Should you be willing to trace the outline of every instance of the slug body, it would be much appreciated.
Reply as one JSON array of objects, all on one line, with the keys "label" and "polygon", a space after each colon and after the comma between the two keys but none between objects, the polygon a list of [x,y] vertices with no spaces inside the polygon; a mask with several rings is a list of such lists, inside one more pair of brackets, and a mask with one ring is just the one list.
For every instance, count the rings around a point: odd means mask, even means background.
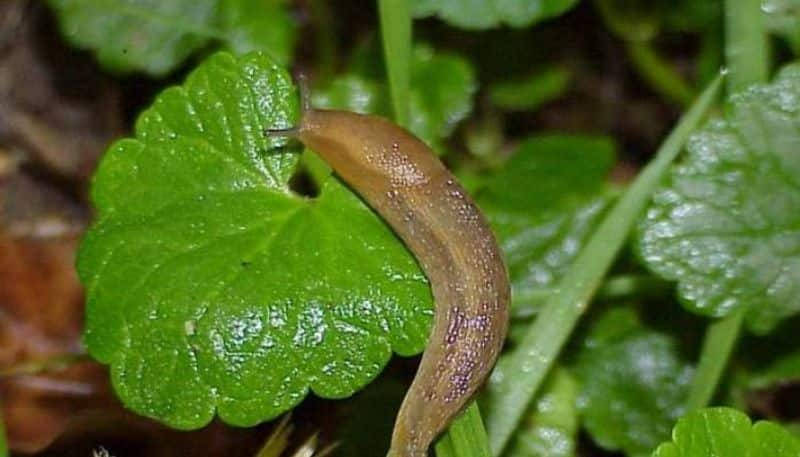
[{"label": "slug body", "polygon": [[433,329],[417,373],[400,409],[395,425],[389,455],[393,457],[425,457],[431,443],[465,407],[494,365],[506,335],[510,289],[505,268],[495,239],[486,221],[472,200],[430,149],[410,133],[382,118],[347,112],[309,109],[305,112],[298,127],[286,133],[297,138],[324,159],[338,175],[368,202],[389,224],[416,257],[431,283],[436,308]]}]

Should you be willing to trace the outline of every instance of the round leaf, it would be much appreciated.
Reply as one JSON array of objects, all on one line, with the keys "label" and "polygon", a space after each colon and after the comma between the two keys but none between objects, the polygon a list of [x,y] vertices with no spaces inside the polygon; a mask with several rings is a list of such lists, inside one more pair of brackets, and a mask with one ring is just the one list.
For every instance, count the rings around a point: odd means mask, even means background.
[{"label": "round leaf", "polygon": [[759,85],[733,97],[730,113],[725,120],[713,121],[690,140],[686,159],[674,168],[663,188],[657,192],[641,224],[638,239],[641,256],[648,267],[662,276],[679,282],[678,294],[689,310],[709,316],[724,316],[738,309],[747,309],[747,323],[753,331],[766,332],[781,320],[800,311],[800,177],[800,66],[792,66],[783,71],[772,85]]},{"label": "round leaf", "polygon": [[85,342],[92,356],[111,365],[112,380],[122,401],[136,411],[182,429],[206,425],[216,410],[226,422],[246,426],[274,417],[297,404],[309,390],[333,399],[351,395],[378,374],[394,351],[409,355],[422,351],[433,314],[429,286],[414,259],[385,224],[355,196],[332,177],[315,200],[293,194],[287,184],[298,158],[292,150],[276,148],[284,140],[265,139],[262,129],[292,126],[297,112],[297,98],[288,73],[259,52],[239,58],[223,53],[210,57],[181,86],[165,90],[137,122],[135,138],[122,140],[110,148],[96,175],[92,195],[100,217],[82,244],[77,267],[88,292]]},{"label": "round leaf", "polygon": [[679,420],[673,431],[673,438],[672,442],[662,444],[651,456],[656,457],[747,457],[751,456],[794,457],[800,454],[800,441],[780,426],[772,422],[761,421],[752,426],[749,418],[743,413],[731,408],[707,408],[693,412]]}]

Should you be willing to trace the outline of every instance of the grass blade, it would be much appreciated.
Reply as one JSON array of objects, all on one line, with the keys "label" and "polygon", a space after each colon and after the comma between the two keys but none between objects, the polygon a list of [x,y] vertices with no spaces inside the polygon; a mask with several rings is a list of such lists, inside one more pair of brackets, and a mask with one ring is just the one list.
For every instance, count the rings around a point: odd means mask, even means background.
[{"label": "grass blade", "polygon": [[557,292],[550,298],[516,350],[508,358],[490,384],[490,398],[493,408],[487,419],[492,454],[496,456],[502,452],[535,394],[560,351],[627,238],[630,231],[652,193],[672,162],[680,152],[689,136],[703,119],[715,100],[723,79],[720,75],[701,95],[662,145],[653,161],[645,167],[625,193],[607,215],[560,283]]},{"label": "grass blade", "polygon": [[410,86],[410,71],[412,36],[412,23],[409,0],[379,0],[378,2],[385,63],[389,82],[391,98],[394,111],[394,119],[400,125],[407,127],[409,118],[408,105]]}]

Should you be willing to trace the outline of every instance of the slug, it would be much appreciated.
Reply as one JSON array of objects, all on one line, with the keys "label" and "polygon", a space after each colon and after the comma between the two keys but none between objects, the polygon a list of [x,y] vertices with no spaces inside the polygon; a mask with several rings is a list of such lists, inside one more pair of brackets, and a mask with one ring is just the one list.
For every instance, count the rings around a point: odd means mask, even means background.
[{"label": "slug", "polygon": [[503,344],[507,329],[510,288],[498,245],[485,219],[471,198],[431,150],[420,140],[405,130],[382,118],[343,111],[318,110],[305,106],[298,126],[288,129],[266,131],[266,135],[296,138],[316,153],[387,222],[415,256],[431,284],[435,305],[433,328],[416,375],[399,410],[392,436],[389,457],[425,457],[432,442],[466,406],[492,369]]}]

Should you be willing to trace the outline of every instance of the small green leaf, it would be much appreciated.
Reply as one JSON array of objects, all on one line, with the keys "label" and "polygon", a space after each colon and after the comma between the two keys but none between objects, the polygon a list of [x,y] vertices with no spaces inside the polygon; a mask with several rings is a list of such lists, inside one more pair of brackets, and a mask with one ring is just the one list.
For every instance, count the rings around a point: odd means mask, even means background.
[{"label": "small green leaf", "polygon": [[186,58],[213,39],[225,44],[238,54],[257,49],[266,52],[281,63],[287,63],[295,37],[295,25],[281,0],[48,0],[57,13],[63,34],[76,46],[92,50],[102,65],[111,71],[120,72],[142,71],[156,76],[166,74],[183,63]]},{"label": "small green leaf", "polygon": [[505,457],[571,457],[575,455],[577,436],[579,426],[577,406],[578,384],[568,370],[558,366],[551,374],[534,406],[532,413],[522,424]]},{"label": "small green leaf", "polygon": [[296,24],[291,17],[284,0],[221,0],[219,18],[221,28],[225,36],[224,41],[229,49],[238,54],[244,54],[251,51],[263,51],[280,64],[285,65],[289,63],[292,52],[297,36]]},{"label": "small green leaf", "polygon": [[325,89],[314,92],[312,98],[313,105],[319,108],[342,109],[363,114],[387,114],[390,108],[384,87],[381,83],[350,73],[334,79]]},{"label": "small green leaf", "polygon": [[[472,111],[472,98],[477,87],[473,69],[465,59],[455,55],[436,52],[427,45],[419,45],[414,48],[411,71],[412,85],[409,102],[411,115],[408,129],[439,152],[442,152],[441,140],[450,135],[457,124]],[[337,78],[322,90],[315,93],[313,100],[316,106],[323,108],[347,109],[352,111],[390,116],[389,90],[379,74],[374,80],[368,71],[368,66],[358,61],[353,64],[351,72]]]},{"label": "small green leaf", "polygon": [[580,352],[575,367],[575,373],[583,385],[578,404],[584,419],[584,425],[594,440],[602,447],[611,450],[622,450],[628,455],[641,455],[651,450],[659,443],[668,438],[671,426],[684,413],[684,403],[692,373],[690,365],[679,358],[675,340],[669,336],[634,324],[628,311],[610,310],[593,327],[584,349]]},{"label": "small green leaf", "polygon": [[534,111],[544,104],[561,96],[568,87],[572,75],[567,69],[556,67],[550,67],[525,79],[506,81],[494,84],[490,90],[490,98],[493,104],[501,108],[515,110],[525,110]]},{"label": "small green leaf", "polygon": [[423,349],[433,313],[429,287],[416,262],[387,226],[344,186],[332,178],[323,184],[319,198],[307,199],[294,194],[286,185],[298,159],[293,151],[274,148],[286,140],[266,139],[261,130],[293,125],[297,114],[297,99],[288,73],[259,52],[238,58],[222,53],[209,57],[181,86],[165,90],[137,121],[135,138],[121,140],[109,149],[96,175],[92,195],[99,217],[81,245],[77,267],[88,293],[85,344],[94,358],[111,365],[112,380],[121,399],[130,409],[180,428],[197,428],[210,421],[216,409],[225,422],[247,426],[276,416],[297,404],[311,390],[324,398],[348,397],[378,374],[393,352],[410,355]]},{"label": "small green leaf", "polygon": [[692,412],[678,421],[672,433],[672,442],[662,444],[651,456],[656,457],[748,457],[752,456],[777,457],[795,457],[800,455],[800,440],[779,425],[766,421],[760,421],[753,425],[745,414],[732,408],[707,408]]},{"label": "small green leaf", "polygon": [[665,184],[656,194],[640,226],[638,241],[641,256],[648,267],[665,278],[679,281],[678,293],[687,308],[696,313],[711,316],[725,316],[738,309],[747,309],[746,323],[752,331],[765,332],[783,319],[800,311],[800,297],[795,286],[800,282],[800,156],[796,148],[800,141],[798,109],[800,97],[800,66],[792,66],[783,71],[774,84],[755,86],[732,98],[731,111],[726,120],[712,121],[690,140],[686,160],[674,167]]},{"label": "small green leaf", "polygon": [[477,193],[477,201],[489,220],[499,239],[504,253],[512,284],[514,305],[518,314],[530,314],[545,295],[546,290],[560,277],[578,253],[611,199],[605,185],[606,177],[614,161],[615,146],[609,139],[602,137],[551,135],[531,138],[523,142],[502,170],[490,178],[483,189]]},{"label": "small green leaf", "polygon": [[558,16],[572,8],[577,4],[578,0],[500,0],[494,1],[472,0],[412,0],[412,7],[415,17],[425,17],[435,15],[454,26],[466,29],[485,29],[508,25],[515,27],[524,27],[543,20]]}]

